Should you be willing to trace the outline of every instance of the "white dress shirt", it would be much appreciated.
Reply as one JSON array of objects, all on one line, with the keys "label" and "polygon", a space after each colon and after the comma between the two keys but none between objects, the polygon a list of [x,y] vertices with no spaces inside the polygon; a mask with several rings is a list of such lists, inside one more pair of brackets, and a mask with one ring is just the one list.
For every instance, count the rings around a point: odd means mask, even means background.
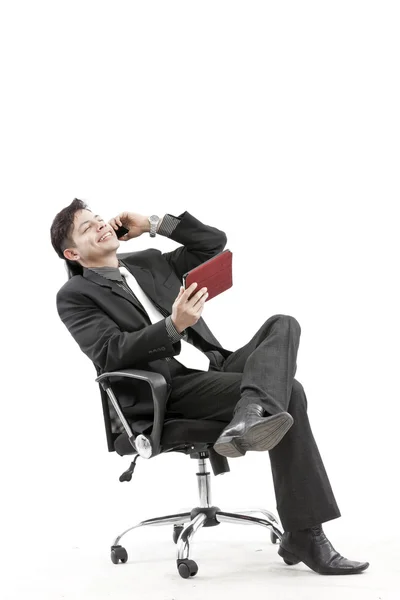
[{"label": "white dress shirt", "polygon": [[[188,368],[204,371],[209,371],[210,359],[199,349],[189,342],[182,338],[181,340],[181,354],[173,356],[176,360]],[[165,318],[142,289],[134,276],[126,267],[122,266],[119,269],[120,273],[124,276],[126,283],[143,306],[149,317],[152,324]]]}]

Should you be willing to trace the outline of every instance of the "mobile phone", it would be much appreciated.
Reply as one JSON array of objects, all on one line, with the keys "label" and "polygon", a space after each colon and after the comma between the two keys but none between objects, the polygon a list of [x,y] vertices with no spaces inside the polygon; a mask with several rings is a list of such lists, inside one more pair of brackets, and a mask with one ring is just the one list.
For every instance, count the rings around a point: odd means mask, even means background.
[{"label": "mobile phone", "polygon": [[117,238],[119,239],[127,233],[130,230],[123,226],[120,226],[116,231]]}]

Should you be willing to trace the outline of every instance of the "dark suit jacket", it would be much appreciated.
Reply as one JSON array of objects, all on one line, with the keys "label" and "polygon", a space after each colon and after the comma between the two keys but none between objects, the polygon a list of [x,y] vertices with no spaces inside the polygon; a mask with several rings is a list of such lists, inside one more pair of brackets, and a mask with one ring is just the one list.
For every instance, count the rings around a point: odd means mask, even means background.
[{"label": "dark suit jacket", "polygon": [[[64,284],[57,294],[57,309],[60,317],[82,350],[94,363],[97,373],[127,368],[137,368],[159,372],[166,378],[169,393],[171,389],[171,373],[166,358],[180,355],[181,341],[173,344],[167,333],[164,319],[153,324],[136,300],[116,283],[86,268],[81,275],[75,275]],[[160,307],[172,314],[172,305],[179,292],[183,274],[224,250],[227,240],[226,234],[216,228],[203,224],[187,211],[178,216],[181,220],[170,237],[183,246],[165,254],[153,248],[142,251],[117,255],[136,278],[147,295]],[[153,410],[150,392],[140,383],[121,378],[112,382],[112,387],[127,416],[137,417],[151,414]],[[202,318],[190,328],[196,346],[205,351],[218,350],[226,359],[232,352],[222,347]]]}]

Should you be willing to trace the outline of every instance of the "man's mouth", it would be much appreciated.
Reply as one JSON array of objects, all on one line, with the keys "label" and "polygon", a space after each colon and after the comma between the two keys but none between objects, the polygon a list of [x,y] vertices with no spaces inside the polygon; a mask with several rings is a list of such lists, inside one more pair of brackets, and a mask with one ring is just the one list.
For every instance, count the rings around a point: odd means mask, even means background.
[{"label": "man's mouth", "polygon": [[108,232],[102,236],[99,240],[99,242],[105,241],[107,239],[112,236],[112,233],[110,232]]}]

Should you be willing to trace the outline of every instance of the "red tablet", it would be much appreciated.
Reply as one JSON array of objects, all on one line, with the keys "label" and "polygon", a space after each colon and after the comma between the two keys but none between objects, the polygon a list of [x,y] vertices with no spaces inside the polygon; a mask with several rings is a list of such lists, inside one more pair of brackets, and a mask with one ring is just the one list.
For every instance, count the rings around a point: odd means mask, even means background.
[{"label": "red tablet", "polygon": [[233,286],[232,275],[232,252],[227,249],[188,272],[183,275],[183,285],[186,290],[194,281],[198,284],[194,291],[194,294],[203,287],[207,287],[208,291],[208,296],[206,302]]}]

